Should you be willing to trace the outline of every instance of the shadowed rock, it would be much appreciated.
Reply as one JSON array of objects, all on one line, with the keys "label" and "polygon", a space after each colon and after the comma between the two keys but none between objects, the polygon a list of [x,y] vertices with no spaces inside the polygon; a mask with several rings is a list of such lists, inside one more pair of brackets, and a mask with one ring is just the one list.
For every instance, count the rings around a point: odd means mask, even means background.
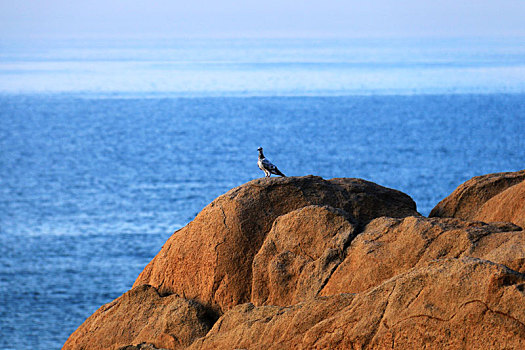
[{"label": "shadowed rock", "polygon": [[168,350],[170,349],[158,348],[153,345],[153,344],[144,342],[136,345],[130,345],[119,348],[118,350]]}]

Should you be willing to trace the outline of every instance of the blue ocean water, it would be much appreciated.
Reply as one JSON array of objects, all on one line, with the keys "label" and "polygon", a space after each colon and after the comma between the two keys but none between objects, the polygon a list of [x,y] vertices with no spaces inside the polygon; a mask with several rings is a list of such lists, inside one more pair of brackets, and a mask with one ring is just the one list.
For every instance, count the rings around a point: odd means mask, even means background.
[{"label": "blue ocean water", "polygon": [[525,45],[523,40],[474,40],[394,40],[283,40],[105,41],[0,42],[0,349],[57,349],[78,326],[100,306],[123,294],[173,231],[185,225],[210,201],[233,187],[263,175],[257,167],[257,146],[264,146],[266,155],[288,176],[313,174],[325,177],[359,177],[406,192],[414,198],[421,213],[427,215],[432,207],[463,181],[478,174],[525,169]]},{"label": "blue ocean water", "polygon": [[0,92],[83,93],[141,96],[147,95],[188,96],[252,96],[382,94],[503,93],[521,93],[525,91],[525,38],[469,39],[215,39],[162,39],[140,40],[130,39],[110,40],[76,39],[65,40],[0,40]]}]

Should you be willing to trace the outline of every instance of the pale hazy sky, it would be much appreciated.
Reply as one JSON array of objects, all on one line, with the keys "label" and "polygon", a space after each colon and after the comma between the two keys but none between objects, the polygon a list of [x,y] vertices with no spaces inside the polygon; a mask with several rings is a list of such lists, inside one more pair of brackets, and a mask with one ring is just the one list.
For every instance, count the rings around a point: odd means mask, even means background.
[{"label": "pale hazy sky", "polygon": [[53,36],[73,37],[77,36],[108,37],[158,36],[163,37],[209,36],[259,37],[332,36],[336,37],[403,36],[525,36],[525,0],[380,0],[376,1],[330,0],[293,1],[289,0],[196,0],[174,1],[162,0],[0,0],[0,37]]}]

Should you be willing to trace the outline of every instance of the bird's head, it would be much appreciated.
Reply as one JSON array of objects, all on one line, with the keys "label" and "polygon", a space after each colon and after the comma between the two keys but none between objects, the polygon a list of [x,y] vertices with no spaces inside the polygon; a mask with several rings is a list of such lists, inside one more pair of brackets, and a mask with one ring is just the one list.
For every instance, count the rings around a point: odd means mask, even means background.
[{"label": "bird's head", "polygon": [[261,152],[263,151],[263,148],[262,147],[258,147],[258,151]]}]

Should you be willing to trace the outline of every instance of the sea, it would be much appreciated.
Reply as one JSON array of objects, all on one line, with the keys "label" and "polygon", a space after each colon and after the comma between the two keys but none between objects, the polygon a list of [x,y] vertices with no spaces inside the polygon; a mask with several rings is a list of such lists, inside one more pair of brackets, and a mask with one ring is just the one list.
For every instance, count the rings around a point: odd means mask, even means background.
[{"label": "sea", "polygon": [[285,39],[150,38],[102,39],[78,38],[74,39],[48,39],[0,40],[0,349],[58,349],[81,323],[101,306],[124,293],[173,232],[187,224],[212,200],[234,187],[264,175],[257,167],[257,147],[264,147],[265,155],[288,176],[358,177],[408,193],[423,215],[470,177],[490,173],[525,169],[525,38]]}]

